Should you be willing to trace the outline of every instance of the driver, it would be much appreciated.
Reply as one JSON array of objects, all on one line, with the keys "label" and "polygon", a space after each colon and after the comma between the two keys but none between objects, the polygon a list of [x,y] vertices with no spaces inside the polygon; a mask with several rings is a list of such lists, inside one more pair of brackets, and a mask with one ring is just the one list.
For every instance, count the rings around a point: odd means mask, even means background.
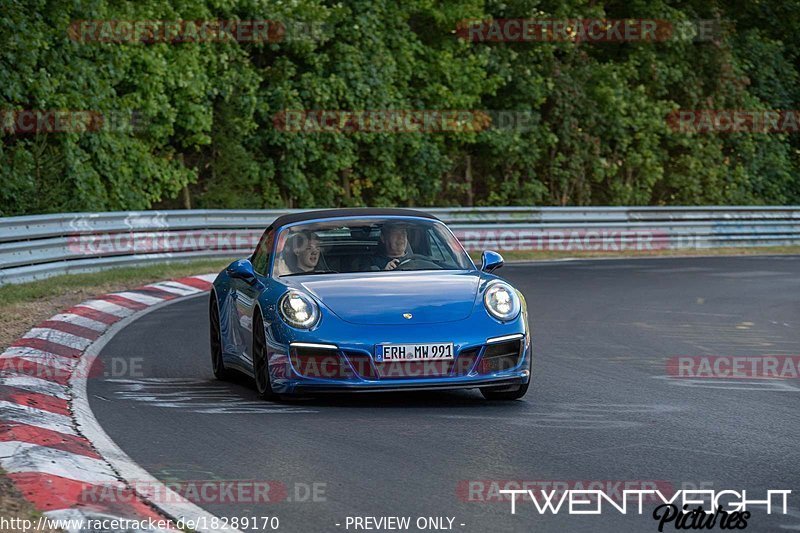
[{"label": "driver", "polygon": [[411,257],[412,253],[408,243],[408,236],[406,226],[395,223],[387,223],[381,228],[380,241],[378,252],[372,259],[371,266],[373,270],[395,270],[401,262]]}]

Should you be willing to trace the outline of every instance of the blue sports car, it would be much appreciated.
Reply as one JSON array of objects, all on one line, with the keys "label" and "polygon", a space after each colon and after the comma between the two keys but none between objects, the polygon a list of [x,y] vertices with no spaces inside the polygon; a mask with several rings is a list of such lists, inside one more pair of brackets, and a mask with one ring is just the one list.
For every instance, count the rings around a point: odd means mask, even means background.
[{"label": "blue sports car", "polygon": [[521,398],[527,391],[531,374],[531,343],[525,300],[520,292],[492,272],[504,264],[501,255],[485,250],[479,270],[451,231],[439,219],[426,213],[404,209],[339,209],[295,213],[279,217],[266,229],[251,257],[233,262],[214,281],[210,299],[210,341],[213,372],[218,379],[227,379],[233,369],[254,377],[259,396],[268,399],[304,394],[344,391],[384,391],[479,388],[486,399],[511,400]]}]

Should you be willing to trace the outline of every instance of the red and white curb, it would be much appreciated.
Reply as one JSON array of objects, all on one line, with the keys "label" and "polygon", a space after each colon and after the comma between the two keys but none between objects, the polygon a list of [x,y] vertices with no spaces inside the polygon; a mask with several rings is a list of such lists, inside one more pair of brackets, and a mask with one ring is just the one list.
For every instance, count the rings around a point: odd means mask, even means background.
[{"label": "red and white curb", "polygon": [[[53,520],[73,519],[73,525],[93,520],[122,519],[150,524],[171,520],[169,530],[182,523],[197,524],[196,531],[237,531],[207,527],[220,522],[214,516],[165,487],[126,455],[108,436],[97,422],[89,406],[86,388],[92,365],[103,346],[119,331],[134,320],[155,309],[186,297],[197,296],[209,290],[215,275],[209,274],[150,284],[139,288],[105,295],[83,302],[52,317],[30,330],[0,355],[0,465],[21,492],[44,516]],[[167,503],[147,501],[147,494],[137,494],[131,487],[143,482],[149,487],[158,487],[161,494],[168,494]],[[109,502],[85,497],[113,488],[116,497]],[[144,527],[139,531],[164,531],[158,527]],[[64,527],[69,532],[80,532],[81,527]]]}]

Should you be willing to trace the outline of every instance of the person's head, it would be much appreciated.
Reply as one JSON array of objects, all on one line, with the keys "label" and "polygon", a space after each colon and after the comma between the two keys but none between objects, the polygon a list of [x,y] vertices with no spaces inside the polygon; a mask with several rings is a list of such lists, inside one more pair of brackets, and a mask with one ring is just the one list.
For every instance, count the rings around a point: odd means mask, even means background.
[{"label": "person's head", "polygon": [[290,244],[292,253],[296,256],[296,263],[298,268],[303,271],[310,271],[314,269],[319,261],[320,257],[320,242],[318,237],[314,232],[308,231],[302,231],[292,237]]},{"label": "person's head", "polygon": [[381,237],[388,257],[400,257],[405,254],[408,244],[408,237],[406,227],[399,224],[386,223],[381,230]]}]

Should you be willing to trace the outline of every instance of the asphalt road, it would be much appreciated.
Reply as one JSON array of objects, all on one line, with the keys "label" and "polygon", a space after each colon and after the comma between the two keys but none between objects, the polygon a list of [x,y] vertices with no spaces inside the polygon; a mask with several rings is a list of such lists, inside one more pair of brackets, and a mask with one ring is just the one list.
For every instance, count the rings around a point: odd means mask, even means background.
[{"label": "asphalt road", "polygon": [[[535,332],[533,386],[523,401],[487,404],[477,391],[321,397],[290,404],[261,403],[247,378],[235,383],[214,382],[210,368],[205,296],[177,303],[146,315],[118,334],[105,348],[100,358],[107,369],[115,365],[122,376],[90,380],[90,404],[103,428],[126,453],[160,480],[273,480],[273,497],[285,486],[290,501],[251,503],[246,495],[233,502],[202,501],[199,505],[222,517],[279,516],[281,532],[347,531],[347,516],[410,516],[413,532],[417,517],[452,517],[454,531],[658,531],[651,504],[645,503],[643,514],[622,514],[605,505],[602,515],[540,515],[530,501],[520,502],[513,516],[509,501],[471,502],[497,486],[468,482],[482,480],[564,481],[573,489],[578,481],[628,481],[634,490],[644,481],[661,487],[745,490],[762,500],[767,490],[791,489],[790,515],[769,514],[762,508],[753,508],[747,531],[800,530],[800,379],[776,380],[675,379],[667,377],[666,360],[677,355],[800,355],[800,256],[587,261],[509,265],[500,272],[526,295]],[[306,496],[316,483],[317,498]]]}]

